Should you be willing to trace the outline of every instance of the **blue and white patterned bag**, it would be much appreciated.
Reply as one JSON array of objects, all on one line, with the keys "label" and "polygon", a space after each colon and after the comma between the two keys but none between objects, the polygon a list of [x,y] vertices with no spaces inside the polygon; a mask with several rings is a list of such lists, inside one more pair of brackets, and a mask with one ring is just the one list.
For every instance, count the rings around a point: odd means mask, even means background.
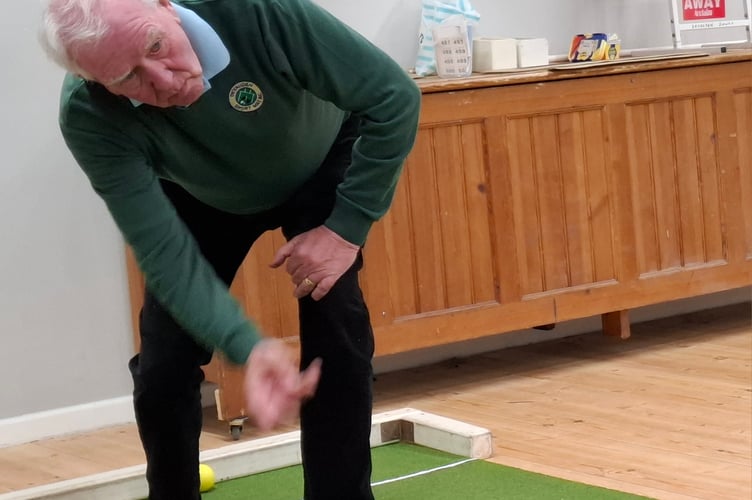
[{"label": "blue and white patterned bag", "polygon": [[422,76],[435,75],[437,71],[434,43],[432,30],[450,17],[455,16],[460,16],[465,19],[470,27],[479,22],[480,14],[472,8],[469,0],[422,0],[423,5],[419,38],[419,48],[416,61],[415,71],[417,75]]}]

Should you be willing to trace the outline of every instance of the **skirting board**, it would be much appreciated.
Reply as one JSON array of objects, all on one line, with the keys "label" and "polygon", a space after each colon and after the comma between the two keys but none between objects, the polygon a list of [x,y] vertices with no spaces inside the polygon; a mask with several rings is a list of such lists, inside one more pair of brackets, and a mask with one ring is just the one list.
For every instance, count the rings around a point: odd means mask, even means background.
[{"label": "skirting board", "polygon": [[[132,395],[28,414],[10,418],[0,419],[0,448],[18,445],[39,440],[79,433],[116,425],[130,424],[135,423],[135,418]],[[201,387],[202,405],[205,407],[214,405],[214,394],[217,384],[209,382],[204,382]]]},{"label": "skirting board", "polygon": [[[451,419],[409,408],[405,408],[373,415],[370,441],[372,447],[399,441],[409,442],[470,458],[486,459],[492,455],[493,445],[491,433],[486,429]],[[300,446],[300,431],[296,431],[235,444],[202,452],[200,461],[214,468],[216,479],[220,481],[299,464],[301,463]],[[24,500],[35,499],[76,500],[83,498],[90,500],[131,500],[145,497],[148,493],[145,478],[145,465],[141,465],[50,484],[0,495],[0,500]]]},{"label": "skirting board", "polygon": [[0,447],[7,447],[44,439],[116,425],[134,423],[135,419],[132,396],[116,398],[14,417],[4,419],[0,419]]}]

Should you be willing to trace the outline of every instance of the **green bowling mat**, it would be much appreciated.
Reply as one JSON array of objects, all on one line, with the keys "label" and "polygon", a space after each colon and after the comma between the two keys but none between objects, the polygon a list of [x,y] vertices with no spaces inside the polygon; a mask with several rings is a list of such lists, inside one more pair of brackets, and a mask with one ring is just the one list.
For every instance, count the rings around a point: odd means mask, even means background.
[{"label": "green bowling mat", "polygon": [[[373,471],[372,478],[376,500],[595,500],[630,500],[646,498],[612,490],[605,489],[503,466],[480,460],[472,460],[424,447],[405,443],[397,443],[373,448]],[[218,483],[214,489],[202,495],[205,500],[301,500],[303,495],[302,473],[301,466],[294,466]]]}]

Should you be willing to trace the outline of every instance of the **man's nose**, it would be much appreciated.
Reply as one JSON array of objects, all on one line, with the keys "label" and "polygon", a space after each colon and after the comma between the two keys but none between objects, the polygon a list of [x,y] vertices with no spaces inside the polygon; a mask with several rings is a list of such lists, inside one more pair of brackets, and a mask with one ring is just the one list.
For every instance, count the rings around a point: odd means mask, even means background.
[{"label": "man's nose", "polygon": [[164,65],[157,61],[151,61],[144,64],[143,68],[147,81],[157,90],[163,91],[166,90],[171,90],[174,85],[174,76],[173,72],[166,68]]}]

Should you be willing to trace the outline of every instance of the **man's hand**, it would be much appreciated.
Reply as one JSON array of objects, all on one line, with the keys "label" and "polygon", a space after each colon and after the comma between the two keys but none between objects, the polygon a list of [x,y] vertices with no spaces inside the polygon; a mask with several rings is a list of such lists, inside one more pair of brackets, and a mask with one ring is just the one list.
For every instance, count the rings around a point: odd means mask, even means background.
[{"label": "man's hand", "polygon": [[304,371],[299,372],[289,346],[276,339],[263,339],[253,348],[245,365],[244,384],[245,407],[249,417],[261,431],[271,430],[281,424],[291,423],[299,414],[301,403],[314,395],[321,373],[321,360],[316,358]]},{"label": "man's hand", "polygon": [[301,298],[309,294],[315,300],[319,300],[326,295],[336,282],[353,264],[361,247],[347,241],[323,225],[294,237],[277,251],[270,266],[275,268],[281,266],[286,260],[286,270],[290,275],[296,288],[293,293],[296,298]]}]

